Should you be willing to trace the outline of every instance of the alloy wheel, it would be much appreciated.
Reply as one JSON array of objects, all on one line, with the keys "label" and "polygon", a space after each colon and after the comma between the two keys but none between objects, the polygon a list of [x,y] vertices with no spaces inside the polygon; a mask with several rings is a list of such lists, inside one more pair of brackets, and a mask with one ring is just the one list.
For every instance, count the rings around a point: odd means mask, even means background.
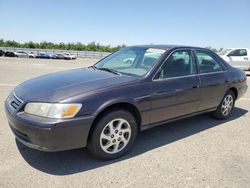
[{"label": "alloy wheel", "polygon": [[129,123],[125,119],[119,118],[120,119],[115,119],[109,122],[103,129],[100,136],[100,145],[102,150],[107,153],[111,154],[115,154],[119,152],[125,148],[129,142],[131,137],[131,127]]},{"label": "alloy wheel", "polygon": [[221,110],[222,114],[225,116],[226,116],[230,113],[232,109],[234,104],[234,100],[232,95],[227,95],[224,99],[222,103]]}]

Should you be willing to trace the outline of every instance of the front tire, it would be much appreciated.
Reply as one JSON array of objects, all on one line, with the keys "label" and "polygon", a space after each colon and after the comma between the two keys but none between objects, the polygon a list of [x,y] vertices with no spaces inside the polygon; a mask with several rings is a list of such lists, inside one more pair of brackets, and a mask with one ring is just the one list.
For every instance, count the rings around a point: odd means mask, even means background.
[{"label": "front tire", "polygon": [[104,160],[108,160],[117,158],[123,155],[130,149],[134,142],[136,138],[137,132],[137,124],[135,119],[133,115],[127,111],[123,110],[114,110],[116,111],[111,111],[100,118],[97,122],[90,136],[90,139],[88,143],[88,149],[92,155],[96,158]]},{"label": "front tire", "polygon": [[218,119],[228,119],[230,116],[234,108],[235,102],[235,95],[233,91],[231,90],[229,90],[225,95],[222,100],[220,104],[217,108],[216,111],[213,112],[213,116]]}]

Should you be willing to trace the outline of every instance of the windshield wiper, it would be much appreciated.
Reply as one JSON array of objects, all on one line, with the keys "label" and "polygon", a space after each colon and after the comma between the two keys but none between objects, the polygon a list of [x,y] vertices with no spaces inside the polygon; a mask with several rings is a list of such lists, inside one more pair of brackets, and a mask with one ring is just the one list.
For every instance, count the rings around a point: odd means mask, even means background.
[{"label": "windshield wiper", "polygon": [[95,69],[96,69],[108,72],[118,75],[121,75],[121,73],[119,73],[119,72],[109,68],[101,67],[100,68],[95,66],[91,66]]},{"label": "windshield wiper", "polygon": [[88,68],[98,69],[95,65],[93,65]]}]

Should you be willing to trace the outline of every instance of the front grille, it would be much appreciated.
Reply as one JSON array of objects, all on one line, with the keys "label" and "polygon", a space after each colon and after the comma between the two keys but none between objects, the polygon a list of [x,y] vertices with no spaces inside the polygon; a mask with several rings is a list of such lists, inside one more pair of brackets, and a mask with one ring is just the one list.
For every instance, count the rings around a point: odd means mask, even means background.
[{"label": "front grille", "polygon": [[18,98],[14,92],[10,97],[9,99],[9,103],[11,107],[12,107],[16,110],[17,110],[22,106],[23,102],[19,97]]}]

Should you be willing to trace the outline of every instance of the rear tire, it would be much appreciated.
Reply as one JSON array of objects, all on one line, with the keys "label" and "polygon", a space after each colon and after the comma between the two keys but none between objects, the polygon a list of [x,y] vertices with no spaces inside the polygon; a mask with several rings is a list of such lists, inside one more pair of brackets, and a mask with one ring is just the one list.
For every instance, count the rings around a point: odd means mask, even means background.
[{"label": "rear tire", "polygon": [[104,160],[108,160],[117,158],[125,154],[132,146],[136,138],[137,132],[137,124],[135,119],[133,115],[127,111],[123,110],[114,110],[109,112],[102,116],[94,126],[96,126],[91,133],[90,138],[88,142],[88,149],[93,156],[98,159]]},{"label": "rear tire", "polygon": [[222,100],[220,104],[217,108],[213,113],[213,115],[215,118],[223,120],[224,119],[228,119],[231,115],[232,112],[234,108],[235,102],[235,95],[233,91],[231,90],[229,90],[225,95]]}]

